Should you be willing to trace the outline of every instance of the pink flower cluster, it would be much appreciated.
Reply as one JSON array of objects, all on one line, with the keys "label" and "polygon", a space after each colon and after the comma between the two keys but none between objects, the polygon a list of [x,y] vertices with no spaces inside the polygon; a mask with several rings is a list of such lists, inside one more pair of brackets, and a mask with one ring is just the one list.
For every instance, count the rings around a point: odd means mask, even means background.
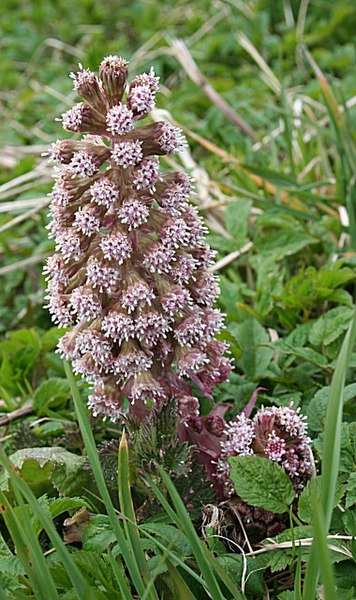
[{"label": "pink flower cluster", "polygon": [[50,257],[46,266],[48,309],[58,327],[73,328],[60,339],[59,348],[63,356],[71,359],[75,371],[83,375],[94,387],[88,402],[94,413],[115,420],[123,414],[124,402],[128,400],[130,414],[143,418],[149,409],[177,396],[181,413],[195,401],[187,379],[192,380],[205,394],[210,395],[216,384],[226,379],[231,369],[230,362],[225,356],[226,344],[214,339],[223,326],[222,314],[212,306],[219,292],[216,280],[209,269],[214,254],[204,240],[205,228],[195,208],[189,204],[190,180],[184,172],[161,172],[158,157],[180,151],[186,143],[179,129],[164,121],[137,126],[138,121],[146,117],[155,105],[158,81],[153,69],[127,83],[127,62],[118,56],[108,56],[100,64],[99,77],[80,66],[80,71],[73,75],[74,88],[83,100],[61,116],[64,129],[85,135],[80,139],[64,139],[52,144],[50,158],[58,164],[51,198],[49,231],[56,243],[56,254]]},{"label": "pink flower cluster", "polygon": [[258,455],[279,463],[289,476],[297,492],[301,491],[312,474],[312,456],[310,447],[311,441],[307,435],[307,428],[304,417],[300,416],[300,409],[294,410],[291,406],[285,407],[262,407],[251,420],[243,412],[225,426],[220,442],[220,455],[216,463],[216,469],[214,475],[219,486],[223,487],[225,495],[231,495],[233,488],[229,478],[230,466],[227,459],[233,456]]}]

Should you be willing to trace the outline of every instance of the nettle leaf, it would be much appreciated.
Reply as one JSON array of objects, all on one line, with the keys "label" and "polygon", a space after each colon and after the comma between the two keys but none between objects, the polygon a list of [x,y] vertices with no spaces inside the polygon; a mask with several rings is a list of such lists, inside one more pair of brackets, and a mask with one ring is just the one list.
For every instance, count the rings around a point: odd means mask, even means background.
[{"label": "nettle leaf", "polygon": [[20,561],[17,556],[9,556],[0,558],[0,574],[17,575],[25,575],[26,571],[24,567]]},{"label": "nettle leaf", "polygon": [[189,543],[185,535],[180,530],[173,526],[163,523],[152,523],[148,522],[141,526],[141,529],[151,534],[155,537],[160,538],[159,541],[172,550],[178,553],[180,558],[184,560],[190,556],[192,556],[192,551]]},{"label": "nettle leaf", "polygon": [[[317,502],[319,502],[321,495],[321,487],[322,481],[321,476],[318,476],[308,482],[301,495],[298,502],[298,515],[301,520],[309,525],[312,521],[313,492],[315,493],[317,498]],[[345,492],[345,486],[341,484],[338,484],[335,491],[335,496],[333,504],[333,509],[339,503],[341,499]]]},{"label": "nettle leaf", "polygon": [[[308,405],[306,413],[308,418],[308,424],[311,430],[315,432],[322,432],[324,428],[324,424],[330,388],[327,386],[317,391]],[[353,399],[356,395],[356,383],[345,386],[343,394],[343,400],[344,404]]]},{"label": "nettle leaf", "polygon": [[272,360],[274,352],[273,349],[267,346],[271,342],[267,332],[256,319],[249,318],[242,323],[236,324],[234,323],[229,326],[232,333],[237,339],[242,349],[242,357],[237,361],[237,365],[245,372],[250,380],[256,380],[261,378]]},{"label": "nettle leaf", "polygon": [[[346,473],[348,474],[354,471],[356,459],[356,423],[354,422],[348,424],[343,421],[341,428],[341,441],[340,458],[339,469],[340,473]],[[322,461],[323,458],[324,433],[320,433],[318,437],[313,440],[313,445]]]},{"label": "nettle leaf", "polygon": [[[10,456],[11,461],[19,471],[20,475],[30,486],[35,495],[39,496],[46,493],[53,494],[56,489],[61,495],[70,496],[82,491],[82,487],[91,487],[91,480],[90,471],[83,468],[86,464],[86,458],[71,453],[60,447],[45,447],[43,448],[27,448],[19,450]],[[12,495],[12,487],[7,473],[3,471],[0,477],[0,489],[10,492]]]},{"label": "nettle leaf", "polygon": [[42,337],[42,346],[44,352],[50,352],[55,349],[58,343],[59,338],[63,336],[63,329],[56,327],[52,327],[44,333]]},{"label": "nettle leaf", "polygon": [[348,510],[342,514],[342,521],[348,533],[353,536],[356,536],[356,511],[354,510]]},{"label": "nettle leaf", "polygon": [[55,408],[66,400],[70,395],[70,390],[68,382],[66,379],[56,378],[51,378],[41,383],[41,384],[33,395],[33,407],[36,413],[40,416],[51,414],[51,409]]},{"label": "nettle leaf", "polygon": [[303,347],[299,347],[293,346],[289,343],[284,340],[279,340],[281,341],[276,342],[275,346],[281,353],[299,358],[308,362],[318,367],[322,368],[326,368],[328,365],[327,359],[321,354],[317,352],[311,348]]},{"label": "nettle leaf", "polygon": [[105,515],[96,515],[91,517],[87,527],[83,534],[82,542],[84,550],[92,550],[101,553],[105,551],[110,545],[116,541],[116,536],[112,529],[109,518]]},{"label": "nettle leaf", "polygon": [[[345,268],[343,269],[336,265],[334,269],[326,271],[322,270],[318,271],[317,279],[318,287],[332,289],[334,289],[351,281],[355,280],[356,276],[354,270],[349,268]],[[340,263],[337,264],[340,265]]]},{"label": "nettle leaf", "polygon": [[77,510],[85,507],[89,508],[89,504],[83,499],[79,497],[63,497],[61,498],[49,499],[49,508],[50,514],[53,519],[65,512],[69,512]]},{"label": "nettle leaf", "polygon": [[227,230],[233,237],[238,246],[242,246],[247,240],[248,224],[248,220],[250,213],[252,202],[245,199],[239,199],[228,205],[226,211],[226,226]]},{"label": "nettle leaf", "polygon": [[214,249],[222,253],[229,253],[236,250],[236,244],[234,240],[221,236],[223,235],[212,234],[208,234],[206,238],[207,243]]},{"label": "nettle leaf", "polygon": [[268,558],[267,554],[263,554],[251,557],[244,558],[246,562],[244,563],[243,558],[241,554],[221,554],[216,556],[216,559],[230,578],[238,584],[240,584],[242,580],[244,572],[244,565],[247,564],[246,585],[246,591],[247,597],[262,598],[265,593],[265,583],[263,573],[268,563]]},{"label": "nettle leaf", "polygon": [[338,307],[330,310],[319,318],[314,324],[309,335],[309,342],[315,346],[319,346],[323,345],[326,346],[330,344],[343,334],[348,327],[352,318],[353,312],[353,308],[345,307]]},{"label": "nettle leaf", "polygon": [[256,251],[263,254],[268,254],[272,255],[274,260],[278,261],[283,259],[287,256],[293,255],[309,245],[319,243],[319,240],[303,232],[293,231],[289,230],[285,231],[274,232],[264,236],[259,240],[257,239],[255,243]]},{"label": "nettle leaf", "polygon": [[236,493],[247,503],[275,513],[283,513],[287,512],[295,497],[295,491],[289,477],[280,465],[268,459],[257,456],[241,456],[239,457],[232,457],[227,460],[231,466],[230,478],[234,485]]},{"label": "nettle leaf", "polygon": [[[285,530],[282,534],[276,536],[263,542],[263,546],[270,546],[272,540],[276,546],[276,550],[269,549],[268,555],[268,565],[273,573],[275,572],[283,570],[289,565],[293,563],[295,559],[295,552],[293,548],[293,540],[297,539],[301,540],[307,538],[311,538],[313,534],[312,528],[308,526],[296,526],[293,530],[289,529]],[[301,558],[302,562],[306,560],[310,552],[310,548],[306,546],[302,546],[300,549]],[[278,548],[279,543],[291,542],[290,547]]]},{"label": "nettle leaf", "polygon": [[352,506],[356,503],[356,473],[355,471],[350,474],[350,476],[349,480],[346,486],[346,508],[350,508]]}]

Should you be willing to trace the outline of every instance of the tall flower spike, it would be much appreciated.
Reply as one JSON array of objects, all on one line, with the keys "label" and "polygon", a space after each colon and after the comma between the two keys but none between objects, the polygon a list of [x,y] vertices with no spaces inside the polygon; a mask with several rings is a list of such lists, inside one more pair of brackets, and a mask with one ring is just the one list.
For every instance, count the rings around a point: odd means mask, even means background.
[{"label": "tall flower spike", "polygon": [[[99,66],[99,77],[81,66],[78,74],[72,74],[75,90],[84,100],[62,115],[63,127],[69,131],[88,134],[80,140],[65,140],[54,143],[48,154],[57,164],[50,211],[50,235],[55,238],[57,254],[48,260],[46,269],[48,307],[55,323],[62,327],[74,327],[59,341],[59,350],[64,357],[72,359],[75,371],[82,374],[94,387],[88,403],[94,414],[115,420],[123,415],[124,399],[130,400],[129,414],[142,418],[153,408],[179,395],[181,418],[198,413],[199,407],[190,384],[190,379],[209,396],[216,384],[227,378],[231,368],[229,359],[224,356],[226,345],[213,339],[222,325],[221,313],[212,307],[219,288],[209,269],[212,253],[204,241],[205,229],[195,209],[189,205],[190,181],[184,172],[160,172],[159,157],[180,151],[186,143],[179,129],[164,121],[138,126],[154,106],[159,81],[153,70],[137,76],[127,85],[127,61],[117,56],[107,56]],[[278,439],[272,436],[268,442],[271,455],[278,456]],[[293,420],[289,418],[288,427],[293,428]]]}]

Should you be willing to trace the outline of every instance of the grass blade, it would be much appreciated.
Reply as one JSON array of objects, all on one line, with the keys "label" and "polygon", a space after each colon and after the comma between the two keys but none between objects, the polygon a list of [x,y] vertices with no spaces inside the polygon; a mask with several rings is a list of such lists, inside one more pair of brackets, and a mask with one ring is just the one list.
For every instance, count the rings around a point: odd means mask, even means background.
[{"label": "grass blade", "polygon": [[[118,458],[118,481],[119,499],[121,512],[124,517],[124,526],[127,538],[131,547],[132,553],[136,560],[142,576],[147,587],[148,577],[148,572],[146,560],[143,551],[133,505],[130,487],[129,461],[128,446],[125,431],[123,432],[120,443]],[[146,586],[145,597],[158,599],[154,587],[149,594],[147,594],[147,588]]]},{"label": "grass blade", "polygon": [[[343,404],[343,392],[347,369],[356,336],[356,309],[353,318],[343,342],[336,365],[330,388],[324,430],[324,440],[320,505],[322,512],[322,527],[325,537],[329,530],[339,467],[341,440],[341,431]],[[303,594],[303,600],[314,600],[318,580],[319,568],[319,550],[314,539],[307,565]]]},{"label": "grass blade", "polygon": [[[178,526],[185,534],[189,542],[202,574],[207,588],[213,600],[224,600],[224,596],[213,572],[212,565],[208,559],[202,542],[199,538],[195,530],[191,520],[187,512],[183,502],[169,477],[159,465],[157,467],[170,496],[177,516],[173,510],[168,511]],[[164,500],[164,507],[167,511],[167,502],[159,491],[154,485],[154,491],[160,501]],[[150,483],[152,486],[152,479]]]},{"label": "grass blade", "polygon": [[[79,597],[83,597],[85,593],[89,600],[91,597],[91,591],[84,577],[72,559],[62,540],[56,530],[52,521],[43,510],[29,486],[16,474],[15,469],[6,456],[3,450],[0,448],[0,460],[8,472],[14,489],[21,494],[28,504],[31,510],[41,523],[61,559],[66,570]],[[35,572],[36,580],[40,591],[39,598],[48,599],[48,597],[54,598],[59,598],[57,591],[33,528],[24,510],[23,515],[28,520],[26,529],[26,533],[28,537],[29,547],[33,554],[30,567],[34,566],[39,573]]]},{"label": "grass blade", "polygon": [[176,600],[196,600],[196,597],[192,593],[182,577],[177,570],[170,561],[166,557],[166,562],[169,574],[175,586],[175,591],[176,597],[175,595]]},{"label": "grass blade", "polygon": [[322,472],[321,504],[324,510],[324,514],[327,530],[329,529],[334,499],[339,466],[341,438],[341,430],[343,406],[343,392],[348,364],[350,359],[356,336],[356,309],[355,309],[352,321],[346,334],[336,365],[330,388],[329,398],[327,407],[324,431],[324,440]]},{"label": "grass blade", "polygon": [[137,562],[131,553],[128,543],[118,519],[108,490],[105,482],[97,452],[95,441],[90,425],[86,409],[83,403],[71,369],[68,363],[64,361],[65,372],[68,379],[76,410],[79,425],[92,470],[100,493],[105,506],[118,543],[129,572],[132,582],[140,596],[144,595],[145,588]]},{"label": "grass blade", "polygon": [[115,577],[119,587],[121,593],[124,600],[133,600],[133,599],[125,573],[121,563],[119,560],[115,560],[110,549],[108,549],[107,554]]},{"label": "grass blade", "polygon": [[[245,596],[236,588],[236,584],[231,579],[223,568],[214,556],[206,546],[206,545],[201,542],[196,533],[194,527],[193,529],[196,539],[199,542],[208,562],[210,562],[212,566],[231,593],[235,600],[245,600]],[[184,525],[177,514],[174,511],[162,493],[150,477],[146,473],[146,478],[150,486],[163,507],[167,513],[176,524],[179,529],[185,533],[184,529]],[[186,516],[190,523],[190,518],[186,511],[184,504],[183,506]],[[181,566],[187,570],[187,566],[182,563]],[[197,578],[196,574],[189,571],[196,578]],[[198,579],[199,583],[204,584],[204,582]],[[158,543],[156,539],[154,543]],[[179,494],[178,497],[180,499]]]},{"label": "grass blade", "polygon": [[318,549],[318,557],[322,582],[323,584],[323,596],[324,600],[334,600],[336,589],[333,566],[331,562],[330,555],[327,543],[327,531],[325,528],[325,522],[321,507],[318,503],[316,491],[314,487],[314,492],[312,496],[313,512],[313,520],[315,545]]},{"label": "grass blade", "polygon": [[[46,585],[47,587],[47,593],[50,589],[54,599],[59,598],[52,578],[42,552],[37,538],[33,531],[31,537],[31,525],[25,521],[30,519],[25,509],[22,512],[22,518],[27,530],[24,530],[21,522],[17,519],[13,510],[5,495],[1,491],[0,495],[1,509],[2,515],[16,549],[17,555],[25,569],[33,590],[39,600],[46,598]],[[23,503],[16,487],[16,482],[14,489],[19,506]],[[45,576],[48,575],[48,580],[41,578],[41,574]]]}]

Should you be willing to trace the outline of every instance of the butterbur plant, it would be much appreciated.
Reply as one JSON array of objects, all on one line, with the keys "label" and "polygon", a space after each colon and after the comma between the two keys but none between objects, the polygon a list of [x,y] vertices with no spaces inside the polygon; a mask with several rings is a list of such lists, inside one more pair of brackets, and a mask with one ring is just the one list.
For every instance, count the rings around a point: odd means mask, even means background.
[{"label": "butterbur plant", "polygon": [[294,409],[292,405],[284,407],[273,406],[260,408],[253,418],[249,418],[244,411],[228,422],[223,418],[230,405],[224,404],[216,404],[208,416],[203,417],[199,416],[188,417],[184,423],[185,427],[180,425],[179,433],[182,441],[188,441],[197,447],[200,459],[218,495],[222,500],[231,497],[234,493],[234,487],[229,476],[231,469],[228,458],[235,456],[259,456],[277,463],[283,468],[291,480],[298,496],[314,473],[314,463],[311,448],[311,440],[307,434],[307,428],[306,417],[301,414],[300,409]]},{"label": "butterbur plant", "polygon": [[215,479],[222,486],[223,494],[229,496],[233,493],[233,487],[229,477],[230,469],[228,458],[234,456],[248,456],[257,455],[278,463],[289,476],[298,496],[313,473],[313,460],[311,450],[311,441],[307,434],[306,418],[301,415],[299,410],[294,410],[292,406],[282,407],[271,406],[273,407],[262,407],[251,420],[243,412],[225,426],[220,444],[220,455],[216,463]]},{"label": "butterbur plant", "polygon": [[213,305],[218,292],[216,279],[209,269],[214,254],[204,240],[205,228],[196,210],[189,202],[191,183],[185,172],[161,171],[159,157],[181,151],[186,143],[180,130],[166,121],[140,124],[154,107],[159,83],[153,69],[127,82],[128,62],[116,56],[108,56],[99,66],[99,77],[81,66],[78,74],[72,74],[75,90],[83,100],[61,116],[64,130],[83,135],[80,139],[64,139],[52,144],[50,158],[57,163],[54,187],[51,196],[49,232],[56,242],[56,253],[49,258],[46,266],[48,307],[54,322],[60,327],[72,329],[60,338],[59,349],[63,356],[72,360],[74,370],[92,384],[93,390],[89,398],[89,405],[94,414],[116,421],[124,414],[127,400],[129,415],[145,418],[150,411],[175,397],[181,419],[198,414],[199,403],[192,393],[190,379],[209,397],[216,384],[226,379],[231,369],[229,359],[224,356],[226,344],[214,338],[223,326],[222,314]]}]

